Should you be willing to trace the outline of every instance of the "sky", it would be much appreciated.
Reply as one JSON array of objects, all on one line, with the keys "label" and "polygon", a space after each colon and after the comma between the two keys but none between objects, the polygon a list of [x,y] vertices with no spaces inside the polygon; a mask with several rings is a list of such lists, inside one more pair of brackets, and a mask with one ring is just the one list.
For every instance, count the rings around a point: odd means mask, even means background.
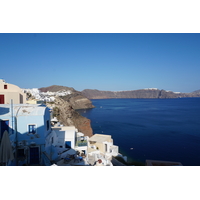
[{"label": "sky", "polygon": [[0,68],[3,70],[0,77],[9,83],[15,84],[22,88],[36,88],[45,87],[53,85],[61,85],[71,87],[79,91],[86,89],[94,89],[112,91],[132,90],[148,88],[155,88],[169,90],[176,92],[191,92],[200,89],[200,34],[198,33],[0,33]]}]

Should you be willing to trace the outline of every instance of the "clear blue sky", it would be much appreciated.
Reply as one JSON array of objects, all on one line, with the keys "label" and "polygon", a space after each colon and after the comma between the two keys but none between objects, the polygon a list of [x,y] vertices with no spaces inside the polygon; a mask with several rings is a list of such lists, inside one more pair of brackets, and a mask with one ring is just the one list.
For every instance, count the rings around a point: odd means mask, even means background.
[{"label": "clear blue sky", "polygon": [[97,34],[93,33],[87,34],[82,34],[78,33],[74,34],[67,33],[53,34],[8,34],[0,33],[0,78],[6,79],[6,82],[17,85],[22,88],[36,88],[49,86],[54,84],[72,87],[79,91],[86,89],[92,89],[116,91],[141,89],[146,88],[155,88],[169,90],[176,92],[190,92],[200,89],[200,34],[177,33],[171,34],[168,33],[164,34],[159,33],[155,34],[124,33],[120,34],[115,33],[111,34]]}]

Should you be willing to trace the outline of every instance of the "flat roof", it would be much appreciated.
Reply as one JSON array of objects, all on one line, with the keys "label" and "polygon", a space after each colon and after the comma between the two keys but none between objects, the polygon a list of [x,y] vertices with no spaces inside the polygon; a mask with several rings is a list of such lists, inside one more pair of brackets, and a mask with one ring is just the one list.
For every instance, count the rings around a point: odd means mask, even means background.
[{"label": "flat roof", "polygon": [[56,126],[52,127],[52,129],[56,129],[64,131],[65,130],[72,130],[76,131],[76,130],[75,126]]},{"label": "flat roof", "polygon": [[89,141],[94,141],[99,142],[102,143],[100,142],[110,141],[112,139],[111,136],[111,135],[97,134],[94,135],[89,138]]},{"label": "flat roof", "polygon": [[[44,115],[46,109],[48,109],[47,107],[42,105],[36,104],[14,104],[13,107],[13,115],[16,116],[16,115],[20,116],[37,115]],[[0,107],[0,115],[8,115],[12,114],[10,112],[11,105],[9,104],[1,104]],[[7,109],[7,112],[5,112],[5,109]]]}]

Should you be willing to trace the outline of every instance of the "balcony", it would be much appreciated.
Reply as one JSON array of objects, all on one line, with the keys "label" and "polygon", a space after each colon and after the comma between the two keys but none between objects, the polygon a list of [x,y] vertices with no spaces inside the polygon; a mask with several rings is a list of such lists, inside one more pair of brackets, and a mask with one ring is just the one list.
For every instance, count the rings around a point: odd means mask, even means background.
[{"label": "balcony", "polygon": [[77,137],[76,140],[76,146],[80,147],[83,146],[87,146],[87,138],[83,136],[81,137]]}]

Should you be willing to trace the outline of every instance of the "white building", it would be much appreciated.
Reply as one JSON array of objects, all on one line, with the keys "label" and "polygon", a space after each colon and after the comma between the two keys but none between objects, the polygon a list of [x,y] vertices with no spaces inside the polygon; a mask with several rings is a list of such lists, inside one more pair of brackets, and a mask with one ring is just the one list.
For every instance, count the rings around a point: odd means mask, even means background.
[{"label": "white building", "polygon": [[[52,161],[58,165],[64,166],[65,165],[95,165],[99,159],[102,161],[101,165],[106,166],[113,166],[111,161],[113,156],[121,156],[118,151],[118,146],[113,145],[113,140],[110,135],[96,134],[89,138],[88,136],[84,136],[84,134],[79,132],[74,126],[62,126],[58,127],[52,127],[52,131],[46,139],[46,152],[49,156]],[[77,162],[79,158],[84,160]],[[65,160],[68,159],[68,161]]]},{"label": "white building", "polygon": [[118,146],[114,145],[113,144],[113,140],[110,135],[98,134],[96,134],[89,138],[88,153],[88,162],[92,165],[93,165],[99,160],[103,161],[101,165],[108,166],[112,166],[112,158],[116,156],[121,156],[126,162],[127,158],[122,156],[118,151]]},{"label": "white building", "polygon": [[64,90],[56,92],[49,92],[51,91],[43,92],[39,92],[41,91],[37,88],[32,88],[34,89],[25,89],[23,90],[27,93],[30,93],[35,99],[48,102],[52,102],[54,101],[56,96],[64,96],[68,95],[72,93],[70,90],[66,91]]},{"label": "white building", "polygon": [[[86,162],[87,158],[88,144],[89,137],[88,136],[84,136],[84,134],[79,132],[78,131],[74,126],[55,126],[57,127],[52,127],[52,131],[51,132],[46,139],[46,152],[49,157],[50,160],[56,162],[60,161],[60,159],[67,157],[69,153],[73,156],[75,156],[72,158],[78,158],[77,154],[84,157]],[[84,163],[81,164],[85,165]],[[74,164],[73,161],[72,164]]]}]

